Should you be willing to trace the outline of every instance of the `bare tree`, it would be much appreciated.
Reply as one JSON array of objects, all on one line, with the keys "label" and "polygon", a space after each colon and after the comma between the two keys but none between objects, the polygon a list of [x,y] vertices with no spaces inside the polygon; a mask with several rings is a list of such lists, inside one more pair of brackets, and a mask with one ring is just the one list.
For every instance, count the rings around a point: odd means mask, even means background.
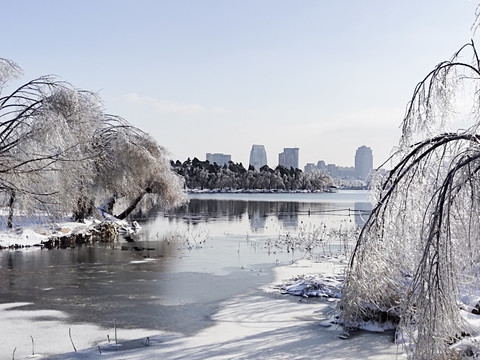
[{"label": "bare tree", "polygon": [[452,358],[456,356],[450,346],[462,336],[471,332],[459,312],[460,294],[469,289],[478,289],[480,284],[479,271],[480,230],[477,225],[480,214],[480,136],[477,131],[480,125],[478,94],[480,89],[480,63],[474,43],[472,42],[462,47],[450,60],[438,64],[416,87],[406,112],[398,152],[398,163],[388,175],[378,183],[375,206],[359,237],[348,270],[342,297],[339,306],[346,330],[360,326],[367,321],[384,322],[388,320],[398,323],[398,334],[405,334],[407,354],[416,359]]},{"label": "bare tree", "polygon": [[[114,194],[124,202],[134,202],[141,194],[150,193],[157,195],[155,199],[169,205],[175,205],[185,200],[180,178],[174,175],[165,159],[166,151],[151,137],[122,119],[104,113],[102,102],[96,94],[76,89],[67,83],[45,76],[26,83],[6,95],[0,97],[0,200],[11,209],[8,223],[10,227],[14,208],[31,213],[44,212],[55,218],[71,211],[79,221],[105,198]],[[9,79],[20,71],[14,63],[0,59],[0,95]]]}]

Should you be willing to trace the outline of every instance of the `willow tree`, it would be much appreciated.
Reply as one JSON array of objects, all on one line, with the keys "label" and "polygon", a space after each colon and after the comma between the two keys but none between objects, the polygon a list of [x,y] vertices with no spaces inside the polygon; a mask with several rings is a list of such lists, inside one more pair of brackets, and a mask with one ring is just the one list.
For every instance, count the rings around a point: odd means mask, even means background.
[{"label": "willow tree", "polygon": [[[51,106],[56,96],[67,85],[47,77],[41,77],[25,83],[6,95],[2,94],[9,79],[19,73],[19,69],[14,63],[4,60],[0,60],[3,71],[0,71],[0,85],[0,158],[0,190],[12,208],[14,203],[23,204],[23,210],[29,210],[34,208],[43,207],[59,192],[51,178],[54,174],[58,174],[58,163],[66,158],[66,150],[60,137],[56,137],[52,131],[60,130],[62,126],[57,122],[54,127],[49,125],[57,120],[56,110]],[[63,109],[67,111],[68,105]],[[36,202],[35,207],[31,201]]]},{"label": "willow tree", "polygon": [[3,198],[3,204],[10,206],[9,226],[14,209],[33,214],[44,213],[56,218],[70,212],[80,221],[95,206],[99,205],[108,194],[115,194],[126,203],[138,204],[137,200],[143,191],[157,195],[154,200],[175,206],[185,200],[181,179],[173,174],[167,163],[165,150],[151,137],[120,118],[105,114],[102,102],[96,94],[74,88],[69,84],[48,76],[38,78],[23,84],[6,95],[2,95],[9,80],[19,74],[20,70],[13,62],[0,59],[0,194]]},{"label": "willow tree", "polygon": [[110,195],[116,204],[111,210],[116,213],[118,218],[123,219],[140,205],[144,211],[156,205],[161,205],[166,208],[178,206],[186,201],[184,190],[184,180],[172,170],[170,163],[167,159],[168,152],[150,135],[131,125],[123,119],[115,116],[107,116],[101,127],[96,133],[94,142],[97,150],[101,156],[96,159],[96,177],[93,183],[95,189],[92,193]]},{"label": "willow tree", "polygon": [[378,183],[374,208],[360,235],[348,269],[342,297],[339,307],[346,331],[363,325],[368,321],[385,322],[390,320],[397,325],[397,337],[403,336],[406,344],[405,349],[410,357],[417,359],[451,358],[465,355],[454,351],[451,346],[463,336],[474,333],[461,315],[461,295],[467,293],[476,294],[480,300],[480,228],[477,223],[480,218],[480,111],[479,107],[480,73],[480,62],[474,43],[472,42],[462,47],[452,58],[437,65],[415,88],[403,122],[402,135],[396,157],[397,165]]}]

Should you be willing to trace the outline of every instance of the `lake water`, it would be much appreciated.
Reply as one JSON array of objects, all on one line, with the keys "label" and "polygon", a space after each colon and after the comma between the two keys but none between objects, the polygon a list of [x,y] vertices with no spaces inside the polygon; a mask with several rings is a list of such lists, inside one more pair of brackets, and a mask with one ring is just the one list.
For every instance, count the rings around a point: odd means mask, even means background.
[{"label": "lake water", "polygon": [[[338,234],[354,231],[363,225],[371,206],[365,191],[340,191],[336,193],[304,194],[191,194],[189,204],[183,208],[168,212],[154,211],[145,218],[138,218],[143,230],[133,238],[134,242],[119,241],[113,245],[98,244],[93,246],[59,250],[0,251],[0,302],[31,302],[29,309],[53,309],[68,312],[71,321],[88,322],[107,327],[115,320],[120,327],[165,330],[191,335],[211,324],[210,316],[216,312],[220,302],[258,286],[272,282],[272,268],[306,256],[315,256],[322,253],[341,251],[345,244],[330,239]],[[309,252],[305,243],[317,245]],[[354,239],[350,238],[348,245],[353,245]],[[310,234],[316,234],[313,240],[309,238]]]}]

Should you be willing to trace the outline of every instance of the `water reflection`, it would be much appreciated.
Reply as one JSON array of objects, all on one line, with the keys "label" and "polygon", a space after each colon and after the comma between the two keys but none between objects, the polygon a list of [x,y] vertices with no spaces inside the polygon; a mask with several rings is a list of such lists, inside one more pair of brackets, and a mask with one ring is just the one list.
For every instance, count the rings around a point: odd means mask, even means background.
[{"label": "water reflection", "polygon": [[220,219],[228,221],[236,221],[240,220],[246,209],[246,202],[240,201],[220,201],[212,199],[191,199],[189,203],[182,207],[168,212],[166,216],[177,219],[181,218],[188,222],[194,224],[202,222],[207,222],[213,220]]},{"label": "water reflection", "polygon": [[[346,219],[352,222],[355,226],[362,227],[371,211],[371,206],[366,197],[356,197],[352,196],[348,202],[348,197],[339,202],[329,197],[322,201],[315,197],[315,201],[306,201],[306,194],[302,194],[301,201],[293,201],[291,196],[288,201],[278,201],[274,197],[269,201],[259,200],[253,195],[240,199],[234,197],[230,199],[223,197],[210,199],[211,194],[206,194],[205,197],[198,196],[190,199],[190,203],[179,209],[165,213],[161,212],[152,215],[156,224],[155,227],[166,227],[158,224],[162,222],[162,217],[168,219],[168,224],[173,228],[187,224],[194,226],[207,226],[213,222],[218,229],[220,223],[228,223],[230,234],[235,230],[239,233],[257,232],[268,233],[268,229],[283,230],[297,230],[302,224],[309,223],[323,224],[327,223],[332,225]],[[312,194],[312,198],[317,194]]]}]

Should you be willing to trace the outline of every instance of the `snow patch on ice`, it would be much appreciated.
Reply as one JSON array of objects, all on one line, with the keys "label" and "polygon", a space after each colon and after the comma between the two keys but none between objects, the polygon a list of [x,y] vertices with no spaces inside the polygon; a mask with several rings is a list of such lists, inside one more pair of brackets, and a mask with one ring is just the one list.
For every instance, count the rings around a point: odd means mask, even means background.
[{"label": "snow patch on ice", "polygon": [[335,298],[339,299],[341,295],[343,276],[327,275],[329,276],[317,274],[318,275],[301,275],[287,281],[280,287],[283,293],[293,295],[307,297],[314,297]]},{"label": "snow patch on ice", "polygon": [[140,264],[144,263],[155,262],[156,260],[157,259],[149,258],[145,258],[141,260],[136,260],[128,262],[131,264]]}]

